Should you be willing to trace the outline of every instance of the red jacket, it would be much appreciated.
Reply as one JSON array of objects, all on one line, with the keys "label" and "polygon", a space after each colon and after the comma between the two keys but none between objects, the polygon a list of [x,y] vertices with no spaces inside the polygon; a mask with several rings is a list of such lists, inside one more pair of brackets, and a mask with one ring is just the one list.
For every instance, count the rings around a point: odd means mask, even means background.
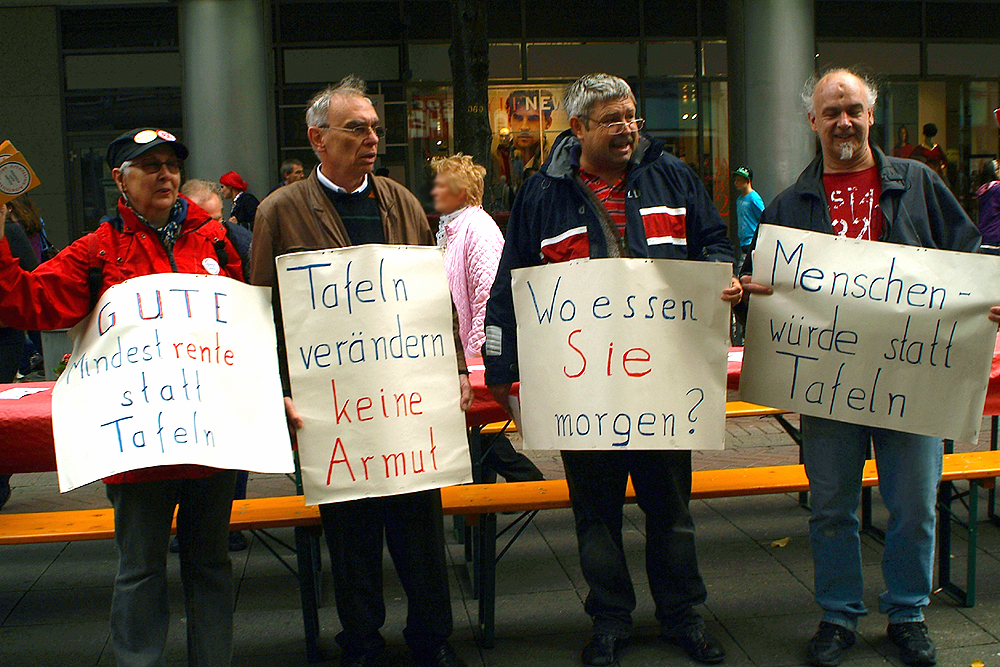
[{"label": "red jacket", "polygon": [[[121,199],[118,204],[118,214],[122,222],[120,231],[111,222],[103,222],[96,231],[79,239],[32,272],[23,271],[11,253],[6,239],[0,239],[0,322],[24,330],[48,330],[72,327],[87,316],[91,308],[90,269],[96,263],[101,269],[102,283],[99,293],[130,278],[149,274],[174,272],[171,259],[155,231],[139,220],[135,213]],[[179,273],[208,274],[202,262],[207,258],[219,262],[223,253],[227,261],[220,274],[242,281],[241,257],[227,237],[224,226],[181,195],[183,221],[173,249],[173,260]],[[105,483],[117,483],[205,477],[216,473],[215,469],[191,465],[178,465],[142,469],[105,478]],[[224,244],[222,254],[216,247],[220,241]]]}]

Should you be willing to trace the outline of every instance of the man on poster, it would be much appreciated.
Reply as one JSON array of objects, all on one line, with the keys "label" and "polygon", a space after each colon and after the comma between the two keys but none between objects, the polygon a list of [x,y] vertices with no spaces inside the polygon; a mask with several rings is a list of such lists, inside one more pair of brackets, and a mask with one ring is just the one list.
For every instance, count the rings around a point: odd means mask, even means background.
[{"label": "man on poster", "polygon": [[[307,178],[279,189],[260,204],[255,221],[251,276],[254,284],[277,287],[275,257],[294,251],[339,248],[361,244],[434,245],[434,238],[419,202],[409,191],[388,178],[372,176],[379,140],[386,133],[362,80],[352,75],[314,95],[306,110],[307,133],[320,164]],[[440,490],[433,490],[320,505],[322,521],[331,555],[337,609],[343,630],[336,638],[343,651],[342,666],[363,667],[379,663],[386,645],[379,631],[386,619],[382,583],[383,533],[407,596],[408,612],[404,637],[420,667],[458,667],[464,664],[447,642],[453,627],[444,542]],[[304,425],[291,400],[278,298],[274,299],[286,408],[291,429]],[[462,354],[458,358],[463,411],[471,405],[472,395]]]},{"label": "man on poster", "polygon": [[550,90],[540,89],[516,90],[510,93],[505,102],[509,133],[497,147],[497,159],[499,163],[499,175],[505,176],[512,191],[516,193],[529,175],[538,171],[545,159],[545,133],[552,125],[555,106],[554,98]]},{"label": "man on poster", "polygon": [[[640,133],[645,121],[637,117],[634,93],[623,79],[607,74],[585,75],[568,88],[563,102],[572,127],[557,138],[550,156],[540,172],[527,181],[512,210],[503,256],[487,308],[484,353],[487,381],[500,405],[507,405],[512,382],[517,382],[517,324],[513,305],[511,271],[523,267],[588,258],[633,257],[733,262],[725,225],[693,171],[664,150],[664,144]],[[585,666],[608,666],[617,663],[619,649],[631,631],[635,597],[622,546],[622,506],[630,472],[640,506],[646,514],[647,537],[646,558],[650,587],[665,639],[682,647],[691,658],[710,665],[725,660],[724,647],[706,632],[704,622],[693,608],[708,596],[697,564],[693,522],[688,508],[691,489],[691,452],[674,450],[620,451],[562,451],[575,518],[582,570],[590,588],[584,610],[593,618],[593,636],[580,655]],[[738,303],[742,290],[735,278],[721,298]]]},{"label": "man on poster", "polygon": [[[881,492],[890,513],[882,567],[887,589],[880,597],[880,610],[888,616],[888,638],[899,647],[901,660],[908,665],[934,665],[937,655],[922,614],[932,590],[936,493],[942,472],[942,439],[850,424],[802,415],[802,449],[811,492],[810,537],[815,569],[815,595],[825,615],[808,647],[808,662],[823,667],[837,665],[854,642],[858,619],[867,613],[863,601],[863,579],[857,511],[867,447],[872,443],[878,462]],[[941,178],[916,161],[888,157],[868,142],[878,92],[874,83],[850,70],[836,69],[806,82],[803,99],[810,124],[823,149],[792,186],[780,194],[765,210],[759,222],[867,240],[971,252],[979,247],[979,234]],[[771,288],[752,282],[752,252],[741,270],[745,294],[770,294]],[[994,306],[988,317],[1000,322],[1000,307]]]}]

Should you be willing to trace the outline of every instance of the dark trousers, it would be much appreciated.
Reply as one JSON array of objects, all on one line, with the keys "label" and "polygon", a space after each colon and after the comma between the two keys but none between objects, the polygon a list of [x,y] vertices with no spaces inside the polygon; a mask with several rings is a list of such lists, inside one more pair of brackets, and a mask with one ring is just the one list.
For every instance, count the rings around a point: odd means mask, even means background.
[{"label": "dark trousers", "polygon": [[234,495],[234,500],[242,500],[246,498],[248,479],[248,471],[237,471],[236,479],[236,483]]},{"label": "dark trousers", "polygon": [[4,327],[0,327],[0,383],[12,383],[16,376],[26,344],[25,333],[20,330]]},{"label": "dark trousers", "polygon": [[323,527],[331,555],[337,609],[343,630],[336,639],[347,656],[377,655],[385,649],[385,641],[380,633],[386,614],[383,593],[383,534],[396,570],[407,597],[407,621],[403,632],[406,643],[416,656],[425,656],[437,651],[451,633],[453,625],[444,540],[440,490],[435,490],[320,505]]},{"label": "dark trousers", "polygon": [[687,622],[698,622],[690,608],[707,600],[706,589],[697,564],[693,521],[688,508],[691,490],[691,453],[687,451],[562,451],[574,514],[582,571],[590,589],[584,609],[593,619],[595,632],[626,637],[632,626],[631,614],[636,605],[635,593],[627,565],[622,540],[623,506],[628,478],[631,474],[639,506],[646,515],[646,567],[657,620],[668,630]]},{"label": "dark trousers", "polygon": [[516,482],[539,481],[545,478],[543,474],[528,457],[514,448],[507,436],[497,435],[491,442],[483,457],[484,466],[503,477],[508,482]]}]

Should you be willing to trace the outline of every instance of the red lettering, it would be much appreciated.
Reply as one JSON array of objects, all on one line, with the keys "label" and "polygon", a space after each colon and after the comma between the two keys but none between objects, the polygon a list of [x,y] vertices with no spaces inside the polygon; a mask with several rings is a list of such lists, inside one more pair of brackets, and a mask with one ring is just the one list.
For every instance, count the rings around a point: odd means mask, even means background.
[{"label": "red lettering", "polygon": [[371,420],[375,417],[371,416],[363,417],[361,412],[371,409],[373,403],[369,397],[363,397],[358,399],[356,403],[357,415],[358,420],[362,422]]},{"label": "red lettering", "polygon": [[422,396],[418,392],[414,392],[410,394],[410,415],[420,415],[424,412],[419,411],[414,408],[415,405],[419,405],[422,401]]},{"label": "red lettering", "polygon": [[434,442],[433,431],[433,427],[429,427],[430,433],[430,441],[431,445],[430,450],[431,457],[434,470],[437,470],[438,468],[436,464],[436,454],[435,456],[436,448]]},{"label": "red lettering", "polygon": [[[628,376],[633,377],[643,377],[651,372],[651,368],[647,368],[640,372],[638,371],[634,372],[630,371],[627,365],[631,362],[649,362],[651,358],[650,353],[646,350],[642,348],[630,348],[623,356],[622,362],[623,368]],[[633,352],[641,353],[641,356],[631,356]]]},{"label": "red lettering", "polygon": [[607,366],[607,376],[611,377],[612,373],[611,370],[611,366],[613,351],[614,344],[612,340],[609,344]]},{"label": "red lettering", "polygon": [[[343,463],[347,465],[349,473],[353,481],[357,481],[354,475],[346,453],[346,450],[342,442],[341,438],[337,437],[331,457],[327,480],[328,487],[331,483],[333,468],[334,464],[339,463]],[[338,448],[342,455],[342,459],[337,459]],[[366,467],[366,476],[367,474],[367,465]]]},{"label": "red lettering", "polygon": [[336,382],[334,378],[332,381],[332,387],[335,405],[336,423],[338,426],[340,423],[342,418],[346,419],[348,423],[353,423],[347,411],[350,403],[349,399],[344,403],[343,407],[339,407],[336,389]]},{"label": "red lettering", "polygon": [[198,360],[197,353],[197,346],[193,343],[189,343],[186,348],[187,353],[189,357],[193,360]]},{"label": "red lettering", "polygon": [[581,333],[582,330],[578,329],[573,331],[568,335],[567,342],[569,346],[578,354],[580,355],[582,362],[582,368],[575,374],[570,374],[566,366],[564,366],[564,375],[569,378],[577,378],[583,375],[587,366],[587,361],[585,356],[580,349],[573,345],[572,339],[575,334]]},{"label": "red lettering", "polygon": [[362,458],[362,462],[364,467],[365,477],[366,482],[369,478],[368,465],[367,466],[368,461],[374,459],[374,456],[367,456]]}]

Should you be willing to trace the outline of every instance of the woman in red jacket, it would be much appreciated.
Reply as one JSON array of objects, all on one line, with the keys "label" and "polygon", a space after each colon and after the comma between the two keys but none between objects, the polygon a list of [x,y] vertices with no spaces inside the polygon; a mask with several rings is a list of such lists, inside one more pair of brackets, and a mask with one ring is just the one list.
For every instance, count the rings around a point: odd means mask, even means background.
[{"label": "woman in red jacket", "polygon": [[[44,330],[71,327],[88,315],[97,297],[111,286],[136,276],[173,272],[223,275],[239,280],[242,276],[239,255],[226,236],[224,227],[179,193],[181,164],[189,152],[169,131],[147,128],[129,131],[111,143],[106,157],[121,195],[117,205],[117,217],[103,220],[96,231],[78,240],[30,274],[19,267],[6,240],[0,240],[0,321],[11,327]],[[163,665],[169,618],[166,567],[170,525],[176,507],[180,548],[181,577],[184,588],[189,665],[225,666],[231,664],[233,597],[232,569],[228,551],[229,523],[236,473],[198,466],[180,465],[136,470],[105,479],[107,494],[115,510],[115,536],[119,552],[119,569],[115,580],[111,616],[111,639],[119,666]]]}]

